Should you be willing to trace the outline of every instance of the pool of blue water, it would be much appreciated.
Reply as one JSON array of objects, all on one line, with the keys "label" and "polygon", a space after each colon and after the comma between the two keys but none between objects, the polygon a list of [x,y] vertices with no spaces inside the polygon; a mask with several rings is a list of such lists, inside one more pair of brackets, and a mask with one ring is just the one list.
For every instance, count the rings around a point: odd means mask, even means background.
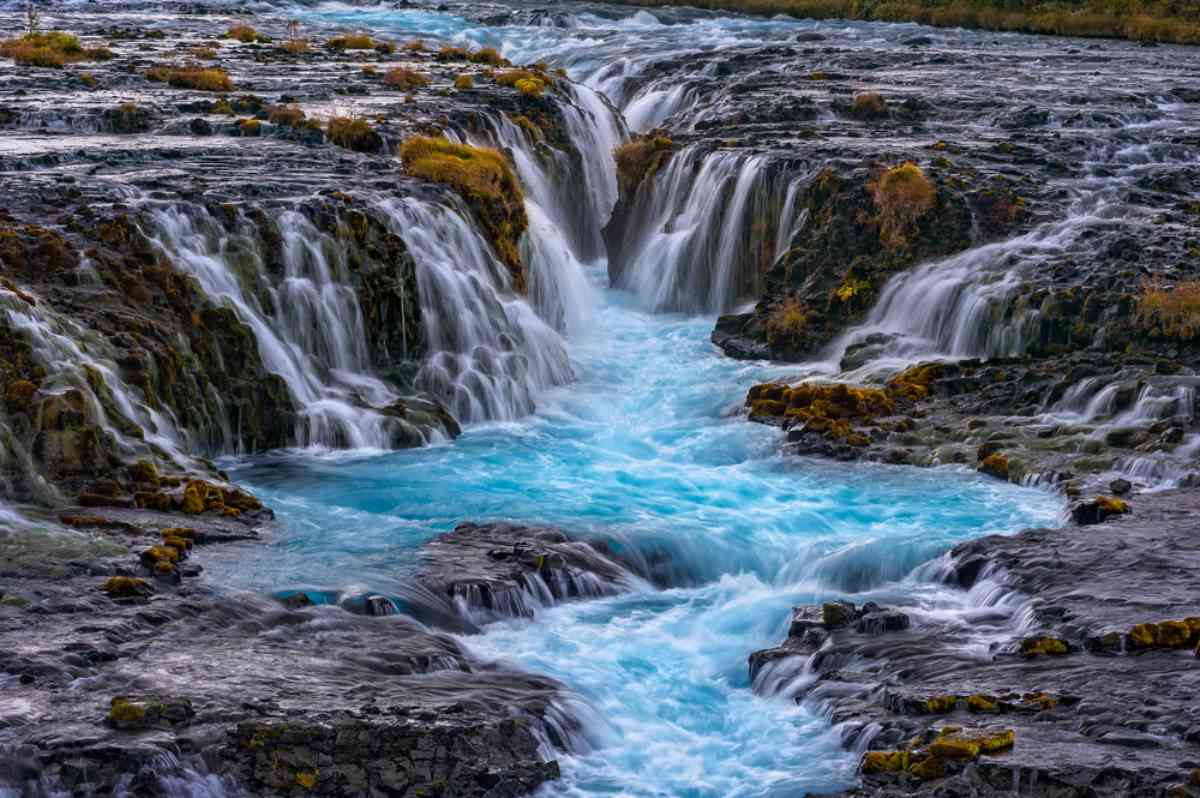
[{"label": "pool of blue water", "polygon": [[723,359],[708,339],[713,319],[646,313],[629,294],[603,288],[603,271],[593,272],[597,302],[591,325],[569,342],[579,380],[542,396],[536,414],[518,422],[471,427],[455,442],[410,451],[342,453],[296,452],[228,464],[233,478],[255,490],[280,516],[279,530],[270,544],[214,551],[205,564],[218,582],[261,592],[297,589],[388,592],[412,573],[417,546],[462,521],[498,519],[551,524],[622,545],[660,544],[670,550],[683,577],[673,589],[640,588],[621,596],[546,609],[534,619],[496,623],[462,641],[473,654],[557,677],[575,692],[592,747],[563,760],[565,780],[545,789],[552,795],[706,796],[781,796],[833,789],[851,778],[855,758],[840,749],[826,722],[785,699],[757,698],[750,689],[745,657],[784,638],[791,605],[836,596],[887,601],[952,602],[908,573],[963,538],[1055,522],[1061,505],[1050,495],[953,470],[834,464],[781,456],[779,431],[747,422],[740,409],[750,384],[789,373],[782,367]]}]

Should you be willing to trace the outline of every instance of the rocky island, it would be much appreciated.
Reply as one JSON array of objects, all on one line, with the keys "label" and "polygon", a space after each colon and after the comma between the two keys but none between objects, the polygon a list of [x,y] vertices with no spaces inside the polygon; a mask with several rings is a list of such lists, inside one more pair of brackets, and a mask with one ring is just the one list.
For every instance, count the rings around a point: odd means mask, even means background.
[{"label": "rocky island", "polygon": [[705,2],[208,3],[21,3],[0,4],[0,694],[0,796],[1055,796],[1200,796],[1197,357],[1200,328],[1200,50],[1200,19],[1185,3],[1123,8],[971,0],[919,4],[736,0]]}]

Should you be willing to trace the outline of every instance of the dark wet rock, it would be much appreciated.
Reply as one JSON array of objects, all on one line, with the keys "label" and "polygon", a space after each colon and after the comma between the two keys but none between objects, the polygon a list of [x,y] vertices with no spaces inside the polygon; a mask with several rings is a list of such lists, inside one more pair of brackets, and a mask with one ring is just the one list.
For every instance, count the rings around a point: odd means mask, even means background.
[{"label": "dark wet rock", "polygon": [[1101,523],[1113,517],[1123,515],[1129,512],[1129,505],[1123,500],[1102,496],[1091,500],[1075,504],[1071,509],[1072,519],[1079,525],[1089,525]]},{"label": "dark wet rock", "polygon": [[538,606],[573,599],[602,596],[617,592],[631,575],[624,567],[589,543],[571,540],[561,529],[497,523],[480,525],[465,523],[426,544],[421,551],[418,581],[433,592],[465,605],[468,610],[501,617],[531,616]]},{"label": "dark wet rock", "polygon": [[[972,585],[986,572],[998,590],[1009,590],[1008,604],[1024,596],[1022,613],[1039,633],[1018,638],[1015,627],[981,615],[968,619],[966,628],[924,617],[919,627],[877,640],[836,629],[817,651],[800,649],[788,636],[792,656],[804,657],[817,677],[799,699],[832,715],[846,744],[868,749],[862,763],[863,783],[845,796],[995,796],[1013,794],[1051,796],[1188,794],[1168,792],[1186,783],[1196,758],[1196,713],[1191,696],[1197,677],[1191,648],[1200,637],[1200,610],[1195,573],[1200,554],[1191,531],[1200,499],[1192,490],[1135,496],[1131,513],[1117,522],[989,537],[962,544],[949,553],[947,575],[951,584]],[[970,739],[1012,729],[1012,746],[937,767],[913,768],[923,758],[892,759],[890,754],[917,739],[915,749],[935,751],[946,727],[963,730],[953,734]],[[962,645],[979,632],[992,640],[986,656],[962,657]],[[842,669],[848,661],[869,663],[849,675]]]}]

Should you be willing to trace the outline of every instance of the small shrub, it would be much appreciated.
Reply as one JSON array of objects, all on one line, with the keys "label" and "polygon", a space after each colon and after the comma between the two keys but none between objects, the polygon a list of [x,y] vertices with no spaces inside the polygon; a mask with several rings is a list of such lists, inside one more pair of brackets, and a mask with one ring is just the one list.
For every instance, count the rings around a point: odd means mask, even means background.
[{"label": "small shrub", "polygon": [[382,138],[365,118],[357,117],[348,117],[334,116],[327,121],[326,133],[330,141],[336,145],[353,151],[371,153],[379,152],[382,147]]},{"label": "small shrub", "polygon": [[282,44],[282,49],[291,54],[295,55],[307,53],[312,50],[311,44],[306,39],[293,39]]},{"label": "small shrub", "polygon": [[406,91],[412,91],[429,85],[430,81],[428,77],[418,72],[405,68],[397,68],[388,71],[384,76],[383,81],[386,86]]},{"label": "small shrub", "polygon": [[1144,281],[1137,299],[1135,318],[1141,327],[1153,334],[1184,339],[1191,339],[1200,333],[1200,280],[1183,280],[1168,289],[1160,279],[1156,277]]},{"label": "small shrub", "polygon": [[394,43],[386,41],[381,41],[376,43],[375,50],[381,54],[390,55],[394,54],[396,51],[396,47]]},{"label": "small shrub", "polygon": [[883,171],[869,186],[877,212],[876,218],[882,243],[890,249],[897,249],[906,245],[913,230],[921,218],[935,206],[937,192],[935,185],[916,164],[910,161]]},{"label": "small shrub", "polygon": [[510,71],[495,73],[494,79],[497,84],[516,88],[523,95],[529,97],[539,97],[551,81],[545,74],[527,70],[510,70]]},{"label": "small shrub", "polygon": [[256,41],[259,34],[252,26],[242,23],[231,26],[225,33],[225,37],[244,43],[251,43]]},{"label": "small shrub", "polygon": [[781,345],[798,344],[803,338],[804,333],[807,329],[808,317],[807,311],[802,302],[796,297],[788,297],[771,311],[766,320],[764,326],[768,341],[773,345]]},{"label": "small shrub", "polygon": [[874,92],[864,92],[856,95],[850,105],[850,114],[856,118],[868,120],[888,117],[888,106],[882,95]]},{"label": "small shrub", "polygon": [[149,69],[145,76],[152,81],[165,82],[172,87],[217,92],[231,92],[234,87],[228,73],[223,69],[215,67],[184,67],[180,68],[160,66]]},{"label": "small shrub", "polygon": [[467,60],[469,55],[467,51],[460,47],[456,47],[447,45],[442,47],[437,54],[436,58],[440,61]]},{"label": "small shrub", "polygon": [[271,124],[283,126],[296,127],[300,125],[306,118],[305,112],[296,104],[289,105],[279,105],[269,106],[267,110],[268,116],[268,120]]},{"label": "small shrub", "polygon": [[376,44],[370,35],[363,33],[353,33],[336,36],[328,40],[326,45],[329,49],[340,50],[368,50],[376,48]]},{"label": "small shrub", "polygon": [[218,58],[218,54],[215,49],[208,47],[199,47],[192,50],[192,56],[198,59],[205,60],[215,60]]},{"label": "small shrub", "polygon": [[418,53],[426,51],[425,44],[421,39],[410,41],[404,45],[406,50],[412,53]]},{"label": "small shrub", "polygon": [[457,77],[454,84],[454,87],[459,90],[472,90],[475,86],[473,76],[466,74],[462,74]]},{"label": "small shrub", "polygon": [[663,131],[656,131],[646,135],[637,136],[614,150],[613,155],[616,162],[621,192],[626,193],[632,192],[646,179],[653,176],[670,157],[674,146],[672,140],[665,135]]},{"label": "small shrub", "polygon": [[486,47],[468,55],[468,60],[473,63],[484,64],[496,67],[510,65],[510,62],[506,59],[494,48],[490,47]]},{"label": "small shrub", "polygon": [[63,68],[66,64],[90,60],[95,61],[110,60],[113,56],[112,52],[105,48],[84,49],[76,36],[60,31],[50,31],[43,33],[33,32],[20,37],[0,41],[0,57],[11,58],[17,65],[53,68]]}]

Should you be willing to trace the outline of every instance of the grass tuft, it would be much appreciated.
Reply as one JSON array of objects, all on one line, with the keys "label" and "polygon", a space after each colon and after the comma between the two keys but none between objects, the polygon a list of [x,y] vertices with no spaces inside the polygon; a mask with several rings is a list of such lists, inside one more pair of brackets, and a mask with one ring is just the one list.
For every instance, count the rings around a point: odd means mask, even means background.
[{"label": "grass tuft", "polygon": [[879,226],[880,239],[884,245],[893,250],[906,246],[919,220],[935,206],[937,193],[935,185],[914,162],[910,161],[884,171],[869,184],[872,196],[877,212],[876,220]]},{"label": "grass tuft", "polygon": [[429,85],[430,81],[426,75],[407,68],[396,68],[388,71],[383,78],[383,83],[390,87],[406,91],[412,91]]},{"label": "grass tuft", "polygon": [[1144,281],[1137,297],[1135,317],[1139,325],[1148,332],[1155,335],[1188,340],[1200,333],[1200,280],[1183,280],[1169,287],[1158,277]]}]

